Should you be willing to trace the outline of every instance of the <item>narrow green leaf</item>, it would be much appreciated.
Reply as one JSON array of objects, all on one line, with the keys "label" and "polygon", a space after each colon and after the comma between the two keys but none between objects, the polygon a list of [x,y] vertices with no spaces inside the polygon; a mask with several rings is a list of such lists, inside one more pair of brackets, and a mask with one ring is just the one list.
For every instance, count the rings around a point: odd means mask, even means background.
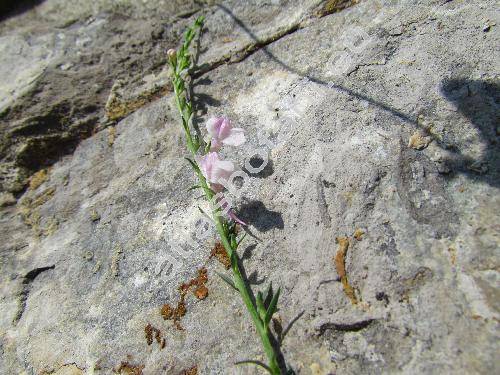
[{"label": "narrow green leaf", "polygon": [[204,152],[206,154],[210,151],[211,145],[211,141],[210,141],[206,144]]},{"label": "narrow green leaf", "polygon": [[238,266],[238,260],[237,255],[235,251],[233,251],[230,256],[231,264],[233,269],[237,268]]},{"label": "narrow green leaf", "polygon": [[276,293],[273,297],[270,303],[266,313],[264,321],[266,327],[268,325],[271,319],[275,311],[276,313],[277,305],[280,293],[280,289],[279,287]]},{"label": "narrow green leaf", "polygon": [[185,158],[190,164],[197,174],[198,172],[199,174],[200,170],[197,164],[189,158]]},{"label": "narrow green leaf", "polygon": [[198,151],[200,147],[200,143],[199,138],[197,134],[196,133],[193,137],[193,142],[195,150],[196,153]]},{"label": "narrow green leaf", "polygon": [[252,364],[257,365],[263,368],[271,374],[273,374],[271,368],[262,362],[257,360],[245,360],[243,361],[239,361],[234,364],[238,365],[247,364]]},{"label": "narrow green leaf", "polygon": [[203,25],[205,18],[204,16],[199,16],[195,21],[195,26],[197,27],[201,27]]},{"label": "narrow green leaf", "polygon": [[[236,238],[234,234],[232,232],[230,235],[230,244],[232,249],[235,250],[236,250],[237,246]],[[230,229],[229,230],[230,232]]]},{"label": "narrow green leaf", "polygon": [[232,288],[238,292],[240,291],[236,288],[236,287],[231,279],[227,276],[216,271],[216,274]]},{"label": "narrow green leaf", "polygon": [[244,233],[244,234],[241,238],[237,243],[237,247],[236,245],[237,249],[241,243],[245,238],[247,234],[248,233]]},{"label": "narrow green leaf", "polygon": [[199,185],[195,185],[191,187],[186,191],[190,191],[201,188],[201,186]]},{"label": "narrow green leaf", "polygon": [[265,303],[266,301],[269,305],[271,300],[272,300],[273,294],[272,282],[270,282],[266,294]]},{"label": "narrow green leaf", "polygon": [[262,292],[259,291],[256,298],[257,310],[261,319],[264,321],[266,313],[266,309],[265,309],[263,297]]}]

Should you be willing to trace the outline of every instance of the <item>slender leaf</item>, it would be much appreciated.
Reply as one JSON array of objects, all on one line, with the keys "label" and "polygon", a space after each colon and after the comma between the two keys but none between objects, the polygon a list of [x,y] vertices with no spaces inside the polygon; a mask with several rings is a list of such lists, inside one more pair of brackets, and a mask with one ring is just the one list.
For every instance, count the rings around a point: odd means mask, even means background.
[{"label": "slender leaf", "polygon": [[232,234],[234,233],[230,234],[230,240],[231,248],[234,250],[236,250],[237,246],[236,238],[234,234]]},{"label": "slender leaf", "polygon": [[238,260],[237,255],[235,251],[233,251],[230,256],[231,264],[232,268],[235,269],[238,267]]},{"label": "slender leaf", "polygon": [[218,272],[215,273],[232,288],[237,291],[240,292],[234,284],[232,280],[227,276]]},{"label": "slender leaf", "polygon": [[191,191],[196,189],[203,188],[199,185],[195,185],[191,187],[186,191]]},{"label": "slender leaf", "polygon": [[195,162],[188,158],[185,158],[190,164],[197,174],[198,173],[200,172],[200,170],[198,166]]},{"label": "slender leaf", "polygon": [[206,144],[205,149],[205,154],[206,154],[210,151],[211,145],[211,141],[210,141]]},{"label": "slender leaf", "polygon": [[245,238],[247,234],[248,233],[244,233],[240,240],[237,242],[237,246],[238,248],[241,243]]},{"label": "slender leaf", "polygon": [[257,309],[261,319],[263,320],[265,319],[266,311],[264,304],[264,302],[262,292],[258,291],[256,299]]},{"label": "slender leaf", "polygon": [[272,299],[273,295],[272,281],[271,283],[270,281],[266,294],[265,300],[264,301],[268,307]]},{"label": "slender leaf", "polygon": [[266,315],[264,321],[265,325],[267,326],[271,319],[275,311],[276,313],[277,305],[280,293],[280,289],[279,287],[276,293],[273,297],[271,301],[267,310]]}]

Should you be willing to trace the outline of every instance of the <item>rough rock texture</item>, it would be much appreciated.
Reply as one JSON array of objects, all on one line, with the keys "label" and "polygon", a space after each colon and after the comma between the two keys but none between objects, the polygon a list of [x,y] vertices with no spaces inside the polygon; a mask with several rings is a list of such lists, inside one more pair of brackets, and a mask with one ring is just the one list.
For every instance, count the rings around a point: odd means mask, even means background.
[{"label": "rough rock texture", "polygon": [[[0,25],[1,184],[0,242],[0,373],[73,374],[142,371],[146,374],[176,374],[196,366],[200,374],[259,373],[253,366],[234,366],[237,360],[264,359],[252,326],[236,294],[214,274],[225,268],[209,256],[216,238],[211,228],[203,240],[192,241],[201,216],[196,192],[187,192],[195,179],[183,158],[186,154],[164,63],[164,50],[176,45],[185,26],[201,13],[207,17],[194,92],[201,123],[209,115],[225,113],[247,131],[248,144],[225,153],[251,175],[232,196],[240,216],[251,224],[242,254],[248,278],[258,290],[270,281],[283,288],[278,320],[284,329],[293,322],[281,346],[286,363],[300,374],[457,373],[498,373],[499,259],[500,207],[498,17],[494,1],[301,1],[228,1],[221,4],[160,1],[134,2],[83,1],[76,7],[60,0],[47,0],[30,10],[4,19]],[[200,267],[208,267],[208,297],[201,301],[188,294],[182,332],[159,314],[162,305],[178,303],[178,285],[195,277]],[[339,275],[336,237],[349,238],[345,261],[346,278],[354,293],[348,296]],[[159,329],[166,346],[146,340],[145,327]],[[254,169],[267,160],[261,172]]]}]

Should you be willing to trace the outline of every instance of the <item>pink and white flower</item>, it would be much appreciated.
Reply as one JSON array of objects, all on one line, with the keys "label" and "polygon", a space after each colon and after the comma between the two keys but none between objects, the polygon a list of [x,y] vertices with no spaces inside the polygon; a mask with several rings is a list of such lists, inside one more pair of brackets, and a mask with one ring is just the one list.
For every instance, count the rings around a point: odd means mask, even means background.
[{"label": "pink and white flower", "polygon": [[244,134],[244,130],[241,128],[233,128],[231,123],[229,119],[225,117],[213,117],[208,120],[206,124],[207,131],[211,139],[211,151],[217,151],[221,148],[223,144],[231,146],[239,146],[243,144],[246,140]]},{"label": "pink and white flower", "polygon": [[227,181],[233,172],[234,170],[234,165],[232,162],[219,159],[219,155],[215,152],[210,152],[197,160],[201,171],[204,176],[210,184],[211,188],[216,192],[222,191],[224,187],[220,180]]},{"label": "pink and white flower", "polygon": [[222,210],[227,213],[228,217],[234,221],[242,225],[246,225],[246,223],[239,219],[232,210],[229,203],[225,199],[221,192],[222,192],[224,188],[223,184],[229,179],[234,170],[234,166],[232,162],[219,159],[217,152],[210,152],[203,156],[197,159],[198,164],[203,175],[209,183],[212,190],[217,193],[221,193],[216,197],[216,204],[220,202]]}]

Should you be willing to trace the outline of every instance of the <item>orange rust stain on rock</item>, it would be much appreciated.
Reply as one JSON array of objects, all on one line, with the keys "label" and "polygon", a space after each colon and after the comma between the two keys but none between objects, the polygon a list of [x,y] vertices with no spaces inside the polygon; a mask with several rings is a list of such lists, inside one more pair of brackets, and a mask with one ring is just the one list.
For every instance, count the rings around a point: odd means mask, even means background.
[{"label": "orange rust stain on rock", "polygon": [[164,338],[162,336],[162,332],[158,329],[153,326],[149,323],[148,323],[145,328],[145,333],[147,344],[150,345],[153,343],[153,336],[156,341],[162,350],[164,348],[166,343]]},{"label": "orange rust stain on rock", "polygon": [[198,370],[196,365],[188,369],[184,370],[179,373],[179,375],[196,375],[198,374]]},{"label": "orange rust stain on rock", "polygon": [[[179,291],[180,297],[175,308],[168,304],[164,304],[160,310],[160,313],[164,320],[172,320],[175,326],[179,331],[184,329],[180,323],[181,319],[186,313],[186,309],[185,300],[188,292],[191,290],[195,297],[200,300],[205,299],[208,295],[208,289],[205,284],[208,280],[208,273],[206,268],[203,267],[198,270],[198,276],[189,281],[180,285],[178,289]],[[195,290],[192,290],[193,286]]]},{"label": "orange rust stain on rock", "polygon": [[144,365],[134,365],[132,364],[128,361],[122,361],[119,367],[117,367],[115,372],[119,374],[128,375],[142,375],[143,373]]},{"label": "orange rust stain on rock", "polygon": [[339,247],[335,256],[334,261],[337,272],[341,280],[345,294],[350,300],[353,305],[358,303],[356,295],[351,285],[349,284],[345,267],[345,259],[349,245],[349,239],[346,237],[337,237],[336,241]]},{"label": "orange rust stain on rock", "polygon": [[361,229],[360,228],[356,229],[353,235],[353,236],[357,241],[361,241],[362,240],[362,236],[366,233]]},{"label": "orange rust stain on rock", "polygon": [[214,256],[226,269],[230,269],[231,263],[230,259],[227,254],[226,251],[221,243],[222,242],[217,242],[211,252],[209,259],[213,258]]}]

